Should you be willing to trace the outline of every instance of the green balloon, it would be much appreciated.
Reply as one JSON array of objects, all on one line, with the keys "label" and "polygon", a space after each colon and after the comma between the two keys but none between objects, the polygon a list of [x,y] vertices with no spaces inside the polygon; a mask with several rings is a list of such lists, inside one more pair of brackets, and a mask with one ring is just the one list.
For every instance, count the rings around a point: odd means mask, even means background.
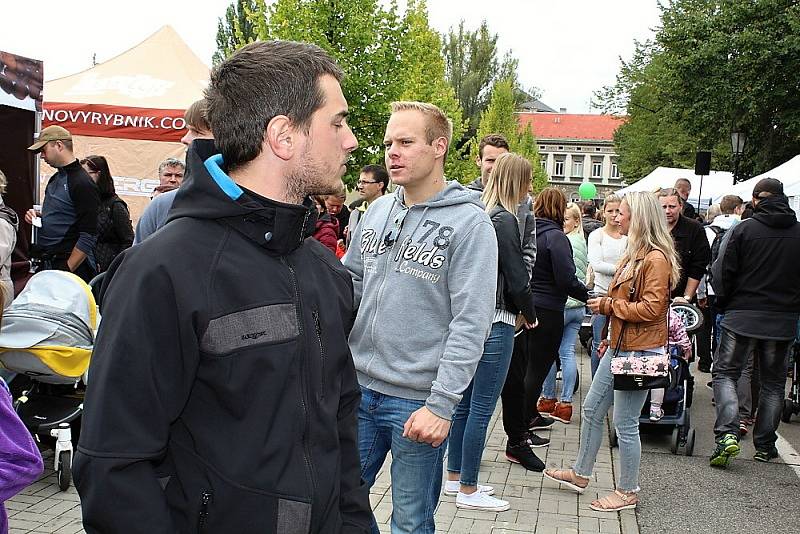
[{"label": "green balloon", "polygon": [[579,195],[582,200],[588,200],[592,199],[596,196],[597,190],[596,186],[592,183],[588,182],[585,182],[580,185],[578,189]]}]

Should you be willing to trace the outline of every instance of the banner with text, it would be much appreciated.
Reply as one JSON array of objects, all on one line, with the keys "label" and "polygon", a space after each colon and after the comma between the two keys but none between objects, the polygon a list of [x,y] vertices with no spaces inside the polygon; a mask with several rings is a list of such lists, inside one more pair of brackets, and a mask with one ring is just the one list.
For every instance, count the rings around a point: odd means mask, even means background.
[{"label": "banner with text", "polygon": [[183,115],[185,110],[169,109],[152,109],[92,104],[45,102],[43,113],[43,126],[56,125],[62,126],[75,135],[175,142],[180,140],[185,133],[186,125]]}]

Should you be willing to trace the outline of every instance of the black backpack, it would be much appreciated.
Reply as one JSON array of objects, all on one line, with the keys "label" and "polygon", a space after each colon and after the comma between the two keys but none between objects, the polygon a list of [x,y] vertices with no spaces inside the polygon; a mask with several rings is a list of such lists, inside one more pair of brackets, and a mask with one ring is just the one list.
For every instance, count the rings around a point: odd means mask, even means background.
[{"label": "black backpack", "polygon": [[723,229],[717,226],[710,225],[709,227],[715,234],[714,240],[712,241],[711,248],[711,261],[709,265],[708,274],[708,278],[707,280],[710,285],[712,279],[711,268],[710,268],[716,260],[719,254],[719,250],[724,236],[727,230],[728,229]]}]

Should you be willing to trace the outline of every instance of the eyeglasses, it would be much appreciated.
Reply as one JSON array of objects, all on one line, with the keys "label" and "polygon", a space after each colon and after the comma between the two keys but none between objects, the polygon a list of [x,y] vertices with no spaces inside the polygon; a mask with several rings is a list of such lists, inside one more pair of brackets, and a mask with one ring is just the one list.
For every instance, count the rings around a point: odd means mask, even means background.
[{"label": "eyeglasses", "polygon": [[392,247],[396,242],[402,229],[406,216],[410,209],[406,207],[402,207],[400,211],[397,212],[394,219],[394,226],[386,235],[384,239],[384,244],[388,247]]},{"label": "eyeglasses", "polygon": [[382,183],[377,181],[372,181],[358,180],[357,183],[359,186],[367,184],[373,184]]}]

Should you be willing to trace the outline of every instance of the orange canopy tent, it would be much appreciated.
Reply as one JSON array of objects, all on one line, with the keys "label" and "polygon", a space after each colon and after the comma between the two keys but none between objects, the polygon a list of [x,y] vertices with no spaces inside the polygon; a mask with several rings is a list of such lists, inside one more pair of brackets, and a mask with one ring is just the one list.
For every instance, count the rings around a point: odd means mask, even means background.
[{"label": "orange canopy tent", "polygon": [[[148,202],[153,190],[159,184],[157,170],[159,163],[168,157],[183,159],[186,149],[178,142],[185,133],[184,111],[192,103],[201,98],[209,76],[209,69],[191,50],[171,26],[165,26],[138,45],[109,60],[77,74],[44,82],[43,126],[55,124],[65,127],[73,134],[76,156],[80,158],[93,154],[106,156],[115,181],[116,192],[128,203],[134,223]],[[42,163],[42,184],[53,170]]]}]

